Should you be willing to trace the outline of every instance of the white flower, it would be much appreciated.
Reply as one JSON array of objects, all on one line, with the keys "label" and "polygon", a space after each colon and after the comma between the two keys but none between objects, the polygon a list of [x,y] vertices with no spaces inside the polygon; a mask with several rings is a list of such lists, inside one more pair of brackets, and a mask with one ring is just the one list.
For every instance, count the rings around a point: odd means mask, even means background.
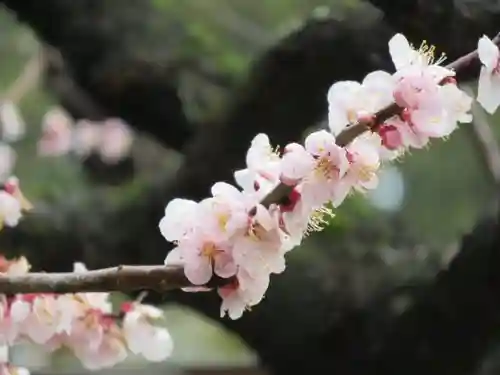
[{"label": "white flower", "polygon": [[163,312],[159,309],[155,307],[146,305],[135,304],[130,311],[126,313],[123,322],[124,336],[130,351],[135,354],[142,354],[147,360],[157,362],[162,361],[169,357],[173,350],[173,341],[168,331],[164,328],[152,324],[163,317]]},{"label": "white flower", "polygon": [[50,295],[39,295],[33,301],[30,315],[24,320],[22,325],[23,333],[27,336],[34,342],[38,344],[45,344],[56,335],[63,333],[70,334],[74,319],[77,315],[79,304],[71,295],[54,296]]},{"label": "white flower", "polygon": [[292,148],[287,146],[285,154],[282,161],[282,177],[289,181],[300,181],[300,192],[306,205],[312,209],[316,209],[331,201],[337,206],[344,200],[348,192],[339,181],[345,174],[350,166],[344,149],[335,144],[335,137],[327,131],[318,131],[310,134],[305,141],[305,147],[294,143]]},{"label": "white flower", "polygon": [[377,173],[380,166],[380,158],[378,150],[374,146],[374,144],[361,138],[360,137],[347,146],[348,156],[350,163],[350,167],[343,179],[343,181],[356,189],[362,191],[375,189],[378,185],[378,181],[379,181]]},{"label": "white flower", "polygon": [[486,111],[491,114],[495,112],[500,103],[500,52],[498,48],[487,36],[484,36],[479,39],[478,46],[478,53],[480,61],[483,65],[480,74],[478,88],[478,95],[477,100]]},{"label": "white flower", "polygon": [[4,101],[6,102],[0,103],[0,122],[2,126],[2,136],[5,142],[14,142],[20,140],[26,131],[26,125],[21,115],[17,106],[13,102],[9,101]]},{"label": "white flower", "polygon": [[38,153],[43,156],[59,156],[67,154],[72,149],[72,137],[73,121],[69,114],[59,108],[53,108],[44,115],[42,121],[42,135],[38,142]]},{"label": "white flower", "polygon": [[455,84],[449,83],[451,84],[446,84],[440,87],[440,94],[443,99],[445,108],[448,113],[448,115],[453,122],[466,123],[470,123],[472,120],[472,114],[470,113],[473,101],[473,99],[466,93],[462,90]]},{"label": "white flower", "polygon": [[432,75],[436,84],[446,77],[456,75],[453,71],[439,65],[445,60],[445,55],[443,54],[438,58],[436,59],[434,46],[429,46],[424,40],[418,50],[414,48],[410,44],[404,35],[400,34],[395,34],[389,42],[389,51],[394,64],[397,71],[395,75],[398,78],[405,75],[410,72],[426,71]]},{"label": "white flower", "polygon": [[193,221],[195,220],[197,212],[199,212],[198,203],[187,199],[176,198],[169,202],[165,209],[165,216],[160,220],[159,227],[160,231],[167,241],[172,242],[178,241],[189,231],[193,228]]},{"label": "white flower", "polygon": [[227,313],[230,318],[234,320],[240,318],[244,311],[257,304],[263,299],[269,285],[269,274],[262,274],[257,277],[252,277],[244,270],[240,270],[237,280],[218,289],[218,293],[223,301],[221,307],[221,317],[224,317]]},{"label": "white flower", "polygon": [[14,197],[10,194],[4,191],[0,191],[0,228],[4,225],[12,227],[16,226],[19,222],[22,216],[22,210],[21,203]]},{"label": "white flower", "polygon": [[133,134],[129,126],[120,119],[110,118],[105,121],[101,126],[100,133],[99,147],[98,150],[104,162],[111,164],[116,163],[121,160],[129,154],[133,141]]},{"label": "white flower", "polygon": [[328,116],[330,129],[334,135],[337,135],[349,125],[354,124],[363,118],[372,115],[386,106],[392,103],[393,98],[392,94],[394,86],[394,79],[389,73],[382,71],[374,71],[366,76],[362,83],[351,81],[340,81],[333,84],[329,90],[327,97],[329,105],[329,111]]},{"label": "white flower", "polygon": [[15,302],[9,309],[8,303],[4,297],[0,302],[0,345],[13,344],[18,337],[20,333],[20,327],[21,323],[25,320],[29,313],[29,305],[28,309],[24,306],[14,306]]},{"label": "white flower", "polygon": [[256,192],[261,199],[266,195],[279,183],[280,163],[281,159],[277,151],[272,149],[268,136],[265,134],[261,133],[255,136],[247,153],[246,160],[247,168],[234,172],[234,178],[238,185],[246,192]]},{"label": "white flower", "polygon": [[89,156],[92,152],[98,148],[100,144],[100,139],[102,135],[102,130],[100,125],[91,121],[87,120],[79,120],[75,125],[73,133],[73,141],[72,148],[76,155],[81,157],[85,157]]},{"label": "white flower", "polygon": [[[94,345],[89,345],[89,343],[84,341],[77,343],[72,343],[71,347],[74,351],[75,355],[79,358],[85,367],[90,370],[94,370],[112,367],[126,359],[127,355],[127,349],[122,336],[118,328],[113,326],[105,332],[102,335],[101,339]],[[148,343],[144,343],[144,345],[148,345]]]}]

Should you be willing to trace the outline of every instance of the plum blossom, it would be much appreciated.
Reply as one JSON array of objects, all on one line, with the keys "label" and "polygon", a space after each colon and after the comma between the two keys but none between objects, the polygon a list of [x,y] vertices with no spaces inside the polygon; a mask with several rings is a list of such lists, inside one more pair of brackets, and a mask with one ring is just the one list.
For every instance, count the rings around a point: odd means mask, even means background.
[{"label": "plum blossom", "polygon": [[329,106],[328,113],[329,127],[333,134],[337,135],[349,125],[354,124],[363,119],[369,118],[372,114],[388,105],[392,103],[393,99],[392,94],[395,84],[395,80],[391,74],[383,71],[375,71],[367,75],[361,84],[355,81],[340,81],[333,84],[329,90],[327,97]]},{"label": "plum blossom", "polygon": [[427,137],[439,138],[447,136],[457,128],[456,118],[450,117],[447,108],[447,103],[448,99],[443,95],[442,87],[436,84],[433,77],[425,71],[420,73],[408,74],[400,80],[394,94],[397,104],[402,107],[407,109],[407,121],[411,123],[415,131]]},{"label": "plum blossom", "polygon": [[[328,124],[332,133],[336,136],[348,127],[361,121],[365,121],[369,123],[374,120],[373,114],[389,105],[393,102],[393,93],[395,88],[396,82],[395,78],[389,73],[382,71],[375,71],[367,75],[362,83],[351,81],[342,81],[334,83],[328,93],[328,101],[329,105],[328,116]],[[386,160],[392,160],[400,155],[399,148],[387,149],[379,132],[366,132],[358,137],[365,140],[378,149],[381,159]]]},{"label": "plum blossom", "polygon": [[233,256],[235,261],[239,266],[240,270],[244,269],[252,278],[260,278],[271,273],[280,273],[284,271],[285,267],[285,262],[284,253],[281,248],[281,237],[276,222],[272,217],[268,210],[261,205],[257,205],[255,214],[250,217],[248,221],[247,227],[242,235],[237,236],[234,241]]},{"label": "plum blossom", "polygon": [[216,182],[211,189],[212,197],[201,201],[200,205],[203,211],[202,220],[203,226],[210,227],[214,234],[218,236],[221,240],[232,238],[235,234],[240,233],[246,229],[251,213],[255,206],[259,204],[258,196],[249,192],[241,191],[233,185],[222,182]]},{"label": "plum blossom", "polygon": [[10,176],[4,183],[4,190],[9,194],[13,196],[20,204],[22,211],[30,211],[33,207],[32,203],[25,197],[20,187],[20,182],[18,178],[14,176]]},{"label": "plum blossom", "polygon": [[63,110],[59,108],[53,108],[44,115],[42,121],[42,135],[38,142],[38,153],[43,156],[59,156],[64,155],[71,151],[72,147],[72,141],[73,121],[70,116]]},{"label": "plum blossom", "polygon": [[47,112],[42,119],[42,135],[38,143],[38,151],[40,155],[47,156],[60,156],[72,152],[81,157],[87,157],[93,152],[99,154],[103,161],[109,164],[117,163],[129,153],[133,142],[133,134],[130,128],[123,120],[116,118],[109,118],[101,122],[97,122],[88,120],[80,120],[75,123],[71,117],[63,109],[55,108]]},{"label": "plum blossom", "polygon": [[26,309],[15,306],[10,306],[8,301],[3,295],[0,301],[0,345],[9,345],[13,344],[20,334],[19,329],[19,324],[27,315]]},{"label": "plum blossom", "polygon": [[207,283],[211,278],[214,273],[221,277],[229,277],[234,275],[236,271],[236,266],[232,258],[231,251],[231,247],[229,243],[219,242],[200,227],[192,235],[180,241],[177,247],[172,250],[167,257],[165,263],[170,265],[172,257],[182,260],[184,264],[184,269],[186,276],[190,282],[196,285],[202,285]]},{"label": "plum blossom", "polygon": [[81,157],[86,157],[90,155],[92,151],[99,147],[100,143],[101,131],[101,127],[99,123],[94,122],[87,120],[79,120],[75,125],[73,133],[73,150],[75,154]]},{"label": "plum blossom", "polygon": [[111,118],[104,121],[102,125],[99,143],[99,152],[102,158],[106,163],[111,164],[117,163],[129,154],[133,141],[133,134],[130,128],[123,120],[115,118]]},{"label": "plum blossom", "polygon": [[17,276],[22,275],[28,273],[31,267],[26,258],[22,256],[18,258],[11,260],[6,259],[5,257],[0,255],[0,273],[6,274],[10,276]]},{"label": "plum blossom", "polygon": [[253,306],[259,303],[264,297],[269,285],[269,275],[261,275],[261,277],[255,278],[249,275],[243,268],[238,274],[238,278],[234,279],[229,283],[219,288],[218,289],[218,295],[222,298],[221,311],[221,317],[223,317],[227,314],[233,320],[238,319],[241,317],[245,310],[249,310]]},{"label": "plum blossom", "polygon": [[11,101],[5,101],[0,104],[0,121],[2,133],[2,137],[5,142],[15,142],[19,140],[23,137],[26,132],[26,125],[23,118],[20,113],[18,107]]},{"label": "plum blossom", "polygon": [[171,355],[173,350],[173,341],[168,331],[164,328],[154,324],[163,318],[163,312],[158,308],[151,306],[136,304],[128,304],[123,322],[123,328],[125,340],[130,351],[135,354],[142,354],[148,360],[156,362],[163,361]]},{"label": "plum blossom", "polygon": [[247,168],[239,170],[234,173],[235,180],[240,187],[246,191],[251,192],[258,192],[258,197],[263,197],[279,183],[280,165],[280,156],[278,152],[272,148],[269,138],[266,134],[260,133],[255,136],[247,153],[246,158],[246,162]]},{"label": "plum blossom", "polygon": [[16,226],[19,222],[22,216],[22,207],[20,201],[12,195],[1,189],[0,194],[0,229],[4,226],[12,227]]},{"label": "plum blossom", "polygon": [[372,143],[368,142],[362,138],[358,138],[349,145],[347,147],[347,156],[350,166],[346,174],[342,179],[341,184],[345,184],[347,189],[354,188],[357,190],[362,191],[375,189],[378,185],[378,177],[377,173],[380,166],[380,158],[379,153]]},{"label": "plum blossom", "polygon": [[384,146],[391,150],[401,150],[408,147],[421,148],[425,146],[431,138],[441,138],[449,136],[457,127],[457,123],[471,122],[472,118],[470,114],[472,99],[466,93],[459,89],[453,81],[447,82],[442,85],[437,84],[431,73],[427,71],[408,70],[406,75],[400,78],[395,87],[394,92],[395,103],[404,109],[399,117],[395,116],[386,120],[377,130]]},{"label": "plum blossom", "polygon": [[170,242],[178,242],[189,232],[193,229],[193,222],[195,221],[198,210],[198,203],[191,200],[176,198],[169,202],[165,209],[165,213],[159,224],[159,228],[162,235]]},{"label": "plum blossom", "polygon": [[440,94],[444,99],[444,106],[447,113],[451,121],[462,123],[469,123],[473,120],[472,115],[470,112],[472,107],[473,100],[467,93],[460,89],[459,89],[457,85],[453,83],[448,83],[440,86]]},{"label": "plum blossom", "polygon": [[247,227],[249,211],[258,200],[249,198],[233,186],[225,183],[217,183],[212,188],[213,197],[206,199],[199,203],[187,200],[180,200],[172,201],[165,210],[165,216],[160,223],[164,236],[172,241],[176,241],[177,245],[167,256],[165,264],[183,263],[186,276],[194,285],[202,285],[208,282],[214,273],[219,276],[225,278],[233,276],[236,272],[236,265],[233,260],[232,245],[232,236],[238,231],[244,231]]},{"label": "plum blossom", "polygon": [[424,40],[419,48],[415,49],[408,41],[406,37],[402,34],[398,33],[391,38],[389,42],[389,51],[396,70],[395,78],[397,79],[408,74],[414,74],[420,72],[424,72],[432,76],[436,84],[446,77],[455,76],[454,72],[440,65],[447,57],[442,53],[440,57],[436,58],[435,46],[429,45]]},{"label": "plum blossom", "polygon": [[109,164],[113,164],[118,162],[124,158],[130,151],[133,140],[133,134],[128,125],[120,119],[114,118],[110,118],[100,122],[95,122],[87,120],[81,120],[76,123],[73,136],[73,149],[76,154],[82,157],[87,157],[93,152],[98,153],[104,162]]},{"label": "plum blossom", "polygon": [[340,180],[346,173],[349,167],[346,151],[335,143],[335,137],[327,131],[322,130],[310,134],[305,141],[305,147],[297,144],[293,144],[286,148],[282,163],[282,177],[288,181],[296,181],[301,183],[301,188],[300,192],[305,203],[312,208],[319,208],[331,200],[336,207],[344,200],[347,194],[343,186],[339,185]]},{"label": "plum blossom", "polygon": [[126,345],[118,326],[111,324],[101,333],[100,340],[87,342],[84,339],[80,341],[71,343],[71,346],[77,358],[79,358],[83,365],[90,370],[94,370],[112,367],[126,359],[128,354]]},{"label": "plum blossom", "polygon": [[498,46],[485,35],[478,40],[478,53],[482,66],[479,77],[478,92],[477,100],[488,113],[493,114],[500,104],[500,52]]},{"label": "plum blossom", "polygon": [[[74,317],[76,316],[78,305],[77,301],[68,296],[42,295],[44,294],[31,297],[25,302],[31,304],[31,310],[29,315],[23,319],[22,329],[24,334],[35,343],[40,344],[45,344],[55,336],[63,333],[67,334],[71,333]],[[21,304],[20,300],[18,303]]]}]

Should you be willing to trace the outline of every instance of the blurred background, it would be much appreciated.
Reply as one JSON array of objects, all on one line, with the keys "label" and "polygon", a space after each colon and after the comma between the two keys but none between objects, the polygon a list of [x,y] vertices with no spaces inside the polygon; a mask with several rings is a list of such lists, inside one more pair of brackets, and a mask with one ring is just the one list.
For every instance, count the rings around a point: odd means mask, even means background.
[{"label": "blurred background", "polygon": [[[239,0],[105,0],[97,1],[75,0],[38,2],[18,0],[19,5],[6,1],[7,8],[0,8],[0,94],[3,143],[16,153],[13,173],[21,180],[23,191],[35,206],[33,223],[50,217],[56,229],[63,233],[67,213],[78,213],[83,228],[95,225],[86,213],[105,208],[107,212],[136,205],[159,180],[176,181],[190,138],[226,114],[237,87],[244,87],[254,62],[289,35],[299,32],[307,23],[334,21],[335,25],[363,23],[377,24],[393,20],[394,12],[409,17],[395,2],[363,2],[356,0],[285,0],[263,1]],[[497,177],[494,163],[499,157],[496,141],[500,133],[498,118],[486,116],[478,107],[474,124],[464,126],[445,141],[435,141],[429,149],[413,152],[401,161],[384,167],[379,188],[365,196],[354,196],[338,210],[337,215],[324,232],[314,236],[291,255],[291,262],[302,265],[304,274],[312,273],[332,296],[336,313],[328,313],[332,320],[370,305],[370,336],[383,335],[378,330],[405,310],[421,286],[425,286],[456,255],[462,234],[469,232],[476,221],[494,206]],[[218,310],[206,314],[205,307],[182,298],[161,302],[176,346],[172,357],[167,363],[151,365],[133,357],[107,374],[146,371],[151,374],[260,374],[266,372],[246,335],[248,327],[213,320],[204,315],[218,316]],[[163,113],[139,105],[164,101],[168,108],[170,91],[157,89],[154,101],[142,86],[130,86],[127,95],[110,98],[102,86],[121,87],[121,75],[143,75],[145,70],[158,71],[169,79],[179,97],[186,120],[169,123],[160,118]],[[40,348],[22,345],[14,349],[14,361],[40,374],[79,374],[85,372],[70,353],[58,352],[49,355]],[[487,1],[484,9],[464,0],[450,7],[450,29],[455,30],[457,16],[481,23],[482,17],[498,16],[498,5]],[[437,35],[437,49],[457,55],[474,47],[475,34],[460,47],[444,41],[443,32],[428,24],[430,36],[412,28],[415,45],[427,37],[431,44],[433,29]],[[466,373],[499,374],[500,356],[495,355],[495,345],[490,342],[475,370]],[[94,57],[89,46],[107,32],[99,47],[107,52],[100,72],[85,67]],[[330,44],[336,59],[350,61],[356,43]],[[33,231],[42,238],[53,238],[46,227],[28,224],[20,230]],[[314,126],[324,126],[325,104],[315,121],[303,124],[302,135]],[[344,74],[341,67],[333,79],[360,78],[370,70]],[[68,146],[65,136],[74,138],[76,134],[81,138],[77,148]],[[378,37],[362,29],[356,35],[357,39]],[[82,120],[92,121],[96,127],[86,133]],[[381,37],[379,53],[384,54],[388,38]],[[280,64],[292,66],[299,60],[276,59]],[[91,250],[88,264],[100,266]],[[116,233],[103,229],[105,242]],[[269,98],[268,107],[280,102],[280,97]],[[286,335],[273,344],[287,346]],[[26,243],[10,242],[22,250],[26,250]],[[51,257],[67,250],[51,248]],[[266,300],[248,315],[266,308]],[[129,70],[115,68],[134,61]],[[238,148],[243,151],[250,141],[246,138]],[[159,125],[146,117],[159,115]],[[108,134],[95,130],[108,124]],[[68,13],[65,19],[60,18],[59,7]],[[377,300],[391,290],[390,299]],[[381,67],[375,59],[371,71]],[[116,264],[116,256],[104,263]],[[115,295],[117,303],[127,296]],[[98,75],[110,75],[108,82]],[[473,83],[466,87],[474,93]],[[58,241],[47,242],[54,248]],[[231,147],[225,147],[231,159]],[[124,262],[137,258],[126,257]]]}]

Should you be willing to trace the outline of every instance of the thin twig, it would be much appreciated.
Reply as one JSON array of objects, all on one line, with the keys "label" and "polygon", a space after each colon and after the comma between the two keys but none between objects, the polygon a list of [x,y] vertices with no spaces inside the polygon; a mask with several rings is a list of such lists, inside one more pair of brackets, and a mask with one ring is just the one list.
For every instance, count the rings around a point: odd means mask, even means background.
[{"label": "thin twig", "polygon": [[26,64],[22,72],[4,93],[1,99],[4,101],[10,101],[13,103],[17,103],[31,90],[35,87],[39,80],[44,63],[43,59],[37,52]]},{"label": "thin twig", "polygon": [[[187,279],[181,266],[159,266],[121,266],[79,273],[31,273],[21,276],[0,276],[0,293],[10,294],[25,293],[64,293],[87,292],[130,291],[145,289],[147,290],[166,291],[192,286]],[[351,126],[339,134],[337,138],[337,144],[344,147],[358,136],[372,129],[389,118],[400,113],[401,109],[394,103],[374,114],[375,121],[361,121]],[[267,206],[273,203],[278,203],[288,196],[291,188],[281,183],[267,196],[263,199],[262,203]],[[474,51],[451,63],[446,67],[458,70],[464,67],[477,57],[477,51]],[[500,33],[492,40],[498,45],[500,41]],[[214,280],[214,286],[219,282],[219,280]]]}]

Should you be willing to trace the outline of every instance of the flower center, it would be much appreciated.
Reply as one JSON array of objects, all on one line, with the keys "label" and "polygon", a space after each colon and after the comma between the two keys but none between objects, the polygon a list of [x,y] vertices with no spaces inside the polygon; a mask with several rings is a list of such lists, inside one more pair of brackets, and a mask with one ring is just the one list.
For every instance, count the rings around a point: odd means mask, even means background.
[{"label": "flower center", "polygon": [[436,49],[434,45],[429,45],[426,40],[423,40],[418,50],[417,51],[419,55],[423,58],[425,63],[428,65],[438,65],[442,63],[446,60],[446,56],[443,52],[437,60],[436,58]]},{"label": "flower center", "polygon": [[267,232],[259,223],[255,222],[251,223],[248,230],[248,237],[255,241],[263,241],[265,238]]},{"label": "flower center", "polygon": [[323,177],[327,179],[333,179],[337,177],[338,175],[339,169],[326,157],[320,157],[317,162],[315,169],[316,173]]},{"label": "flower center", "polygon": [[213,258],[219,251],[216,245],[212,242],[205,242],[201,250],[201,254],[206,257],[211,258]]},{"label": "flower center", "polygon": [[375,164],[365,164],[360,166],[357,172],[358,176],[361,181],[366,182],[370,181],[376,174],[379,168],[379,163]]},{"label": "flower center", "polygon": [[227,223],[229,222],[230,216],[229,212],[218,212],[216,216],[218,225],[221,231],[225,232],[226,231]]}]

